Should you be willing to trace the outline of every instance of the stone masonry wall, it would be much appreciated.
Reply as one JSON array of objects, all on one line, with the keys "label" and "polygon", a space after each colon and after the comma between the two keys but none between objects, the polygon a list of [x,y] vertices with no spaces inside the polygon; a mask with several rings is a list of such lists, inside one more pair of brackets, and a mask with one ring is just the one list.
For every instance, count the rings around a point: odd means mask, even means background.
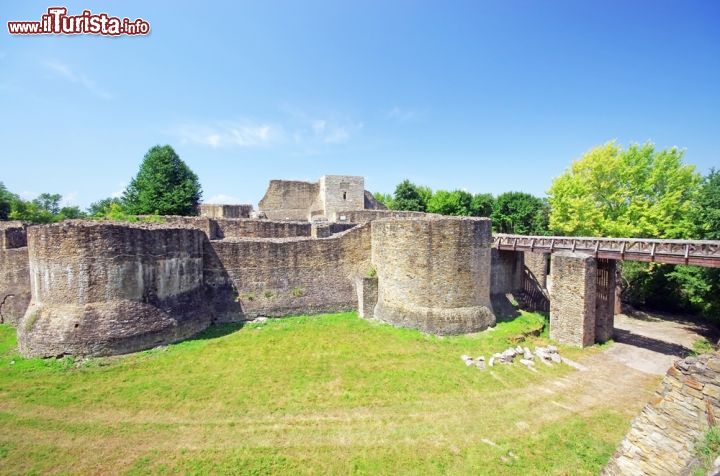
[{"label": "stone masonry wall", "polygon": [[320,197],[324,216],[330,221],[337,221],[336,216],[337,212],[343,210],[363,210],[365,207],[365,201],[364,178],[360,176],[348,176],[327,175],[320,177]]},{"label": "stone masonry wall", "polygon": [[690,467],[693,461],[694,446],[711,424],[720,425],[720,356],[717,352],[696,357],[690,357],[676,361],[667,373],[652,399],[632,422],[630,430],[601,474],[606,476],[625,475],[664,475],[693,474]]},{"label": "stone masonry wall", "polygon": [[304,221],[280,221],[249,219],[215,219],[217,230],[215,236],[211,239],[234,238],[277,238],[300,237],[309,237],[311,234],[311,223]]},{"label": "stone masonry wall", "polygon": [[26,226],[20,222],[1,222],[0,227],[0,323],[15,325],[23,316],[30,302],[30,282],[28,258],[28,250],[26,244]]},{"label": "stone masonry wall", "polygon": [[59,224],[28,227],[28,249],[32,298],[30,306],[18,326],[19,349],[24,355],[47,357],[65,355],[110,355],[137,351],[191,336],[209,325],[210,315],[206,307],[203,280],[203,249],[206,236],[200,230],[159,225],[97,222],[66,221]]},{"label": "stone masonry wall", "polygon": [[489,219],[452,217],[432,218],[385,219],[372,221],[372,261],[377,271],[378,283],[378,301],[374,313],[375,318],[403,327],[409,327],[435,334],[457,334],[481,331],[495,323],[490,297],[491,245],[490,223]]},{"label": "stone masonry wall", "polygon": [[[348,310],[355,309],[358,304],[354,281],[356,276],[367,272],[370,266],[370,225],[363,225],[326,238],[248,239],[227,239],[210,241],[212,256],[206,256],[205,282],[215,294],[225,299],[213,299],[221,304],[215,310],[217,321],[233,321],[249,319],[259,316],[275,316]],[[236,305],[228,304],[228,295],[235,295]]]},{"label": "stone masonry wall", "polygon": [[376,209],[370,210],[344,210],[336,212],[336,221],[340,222],[359,223],[366,223],[374,220],[386,218],[420,218],[428,216],[433,216],[438,217],[438,215],[412,211],[400,211]]},{"label": "stone masonry wall", "polygon": [[592,345],[595,341],[595,326],[596,260],[587,254],[567,252],[560,252],[551,254],[553,283],[550,293],[550,338],[562,343],[582,347]]},{"label": "stone masonry wall", "polygon": [[319,190],[319,183],[315,183],[300,181],[272,180],[264,196],[260,201],[258,205],[259,211],[264,212],[268,219],[279,220],[308,220],[310,211],[321,208],[318,202]]},{"label": "stone masonry wall", "polygon": [[249,218],[254,206],[250,204],[227,205],[219,204],[201,204],[199,207],[199,215],[204,217],[213,218]]}]

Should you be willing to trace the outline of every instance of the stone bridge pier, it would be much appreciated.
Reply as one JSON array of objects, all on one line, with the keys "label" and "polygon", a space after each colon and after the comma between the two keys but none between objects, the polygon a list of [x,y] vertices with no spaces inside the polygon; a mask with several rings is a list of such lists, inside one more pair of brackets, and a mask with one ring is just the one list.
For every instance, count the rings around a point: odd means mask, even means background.
[{"label": "stone bridge pier", "polygon": [[551,284],[549,289],[550,303],[550,337],[560,343],[584,347],[599,342],[605,342],[612,337],[614,326],[615,294],[615,276],[616,260],[595,258],[590,254],[574,252],[559,252],[551,254]]},{"label": "stone bridge pier", "polygon": [[503,316],[515,311],[510,304],[513,299],[524,309],[550,312],[550,337],[563,344],[585,346],[609,340],[613,335],[615,303],[615,278],[616,260],[597,258],[588,253],[561,251],[554,253],[493,249],[492,271],[491,292],[495,313]]}]

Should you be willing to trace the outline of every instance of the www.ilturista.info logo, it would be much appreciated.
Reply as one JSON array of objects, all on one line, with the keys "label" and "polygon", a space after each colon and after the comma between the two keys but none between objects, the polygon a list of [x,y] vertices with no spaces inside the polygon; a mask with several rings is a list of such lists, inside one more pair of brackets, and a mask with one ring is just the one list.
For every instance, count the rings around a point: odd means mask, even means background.
[{"label": "www.ilturista.info logo", "polygon": [[113,36],[128,35],[148,35],[150,31],[150,24],[141,18],[133,20],[110,16],[105,13],[94,14],[89,10],[85,10],[79,15],[67,15],[67,7],[50,7],[39,21],[7,21],[9,34],[17,35],[66,34],[72,35],[79,34],[89,34]]}]

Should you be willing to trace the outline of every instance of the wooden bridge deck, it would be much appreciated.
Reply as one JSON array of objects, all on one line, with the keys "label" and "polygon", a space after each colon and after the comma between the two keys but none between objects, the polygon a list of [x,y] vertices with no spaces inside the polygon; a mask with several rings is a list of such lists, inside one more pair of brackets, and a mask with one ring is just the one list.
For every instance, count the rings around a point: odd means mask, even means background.
[{"label": "wooden bridge deck", "polygon": [[493,245],[501,250],[538,252],[539,253],[550,253],[560,251],[575,251],[589,253],[598,258],[621,260],[626,260],[675,264],[686,264],[707,267],[720,267],[720,241],[686,240],[671,240],[628,238],[571,237],[535,236],[500,234],[493,234]]}]

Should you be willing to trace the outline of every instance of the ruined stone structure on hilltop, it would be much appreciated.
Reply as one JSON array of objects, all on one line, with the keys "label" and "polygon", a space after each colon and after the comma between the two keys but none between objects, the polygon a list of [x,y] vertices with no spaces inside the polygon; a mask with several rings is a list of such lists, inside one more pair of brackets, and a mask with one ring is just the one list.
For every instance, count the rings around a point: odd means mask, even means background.
[{"label": "ruined stone structure on hilltop", "polygon": [[315,221],[319,220],[338,221],[345,221],[337,212],[381,209],[387,209],[383,204],[375,200],[371,193],[364,189],[364,178],[357,176],[324,175],[316,182],[277,180],[272,180],[264,196],[260,201],[258,208],[267,218],[277,220],[302,220]]},{"label": "ruined stone structure on hilltop", "polygon": [[[613,327],[614,261],[586,254],[553,252],[555,239],[533,238],[517,249],[518,237],[492,237],[489,219],[453,217],[382,209],[365,189],[362,177],[324,176],[317,182],[272,181],[259,207],[267,219],[226,217],[250,214],[251,206],[205,206],[201,217],[165,217],[162,225],[69,221],[55,225],[31,226],[9,221],[0,227],[0,320],[18,326],[21,350],[28,355],[103,355],[134,351],[186,337],[215,322],[245,321],[260,316],[280,316],[359,309],[361,315],[439,335],[477,332],[495,324],[495,316],[516,314],[518,304],[525,309],[550,311],[550,336],[562,343],[584,346],[610,339]],[[535,241],[548,242],[543,249],[534,249]]]}]

